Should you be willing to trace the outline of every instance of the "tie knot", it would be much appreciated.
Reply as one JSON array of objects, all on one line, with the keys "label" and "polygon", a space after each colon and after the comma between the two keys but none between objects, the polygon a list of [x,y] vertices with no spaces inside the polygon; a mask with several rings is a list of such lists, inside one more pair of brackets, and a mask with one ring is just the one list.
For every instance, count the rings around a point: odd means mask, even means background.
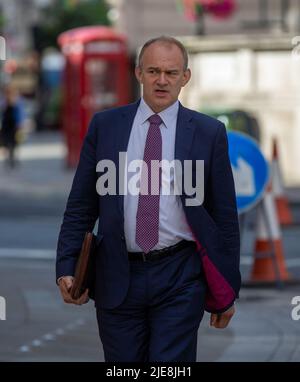
[{"label": "tie knot", "polygon": [[157,114],[153,114],[153,115],[149,117],[149,120],[150,124],[159,125],[163,122],[162,121],[161,117]]}]

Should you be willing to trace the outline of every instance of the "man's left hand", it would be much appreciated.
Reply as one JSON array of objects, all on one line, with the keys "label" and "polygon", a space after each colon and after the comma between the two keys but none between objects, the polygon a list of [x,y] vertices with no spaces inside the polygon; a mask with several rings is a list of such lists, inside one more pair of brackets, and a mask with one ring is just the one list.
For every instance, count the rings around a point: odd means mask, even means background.
[{"label": "man's left hand", "polygon": [[219,314],[212,313],[210,319],[210,326],[215,326],[213,327],[218,328],[222,329],[227,327],[231,319],[235,312],[235,308],[234,305],[224,312]]}]

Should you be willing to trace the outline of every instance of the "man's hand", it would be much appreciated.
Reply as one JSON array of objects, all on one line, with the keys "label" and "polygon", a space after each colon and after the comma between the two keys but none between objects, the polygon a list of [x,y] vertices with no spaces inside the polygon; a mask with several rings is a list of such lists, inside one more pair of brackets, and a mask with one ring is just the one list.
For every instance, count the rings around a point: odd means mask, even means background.
[{"label": "man's hand", "polygon": [[221,329],[226,328],[231,319],[235,312],[235,308],[234,305],[231,307],[226,311],[222,313],[218,314],[211,313],[210,324],[210,326],[214,326],[215,328],[219,328]]},{"label": "man's hand", "polygon": [[73,282],[73,277],[71,276],[65,276],[59,279],[59,288],[62,296],[65,303],[70,303],[78,305],[86,304],[89,300],[88,293],[88,289],[81,295],[79,299],[76,300],[72,299],[72,298],[69,292],[70,292]]}]

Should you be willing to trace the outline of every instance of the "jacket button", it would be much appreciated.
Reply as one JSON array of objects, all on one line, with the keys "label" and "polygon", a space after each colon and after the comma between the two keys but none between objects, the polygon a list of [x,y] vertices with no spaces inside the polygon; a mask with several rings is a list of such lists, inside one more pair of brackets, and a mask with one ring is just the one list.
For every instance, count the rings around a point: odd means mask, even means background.
[{"label": "jacket button", "polygon": [[125,236],[122,235],[121,238],[122,241],[125,241]]}]

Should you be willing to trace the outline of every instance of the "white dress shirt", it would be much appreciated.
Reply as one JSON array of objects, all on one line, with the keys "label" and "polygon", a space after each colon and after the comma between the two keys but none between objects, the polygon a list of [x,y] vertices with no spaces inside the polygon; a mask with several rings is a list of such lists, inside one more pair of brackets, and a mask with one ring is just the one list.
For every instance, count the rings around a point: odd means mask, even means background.
[{"label": "white dress shirt", "polygon": [[[162,167],[162,184],[170,181],[170,195],[166,195],[160,194],[159,223],[159,241],[152,250],[164,248],[173,245],[182,240],[193,240],[193,236],[187,224],[179,194],[174,196],[174,176],[168,177],[168,173]],[[155,114],[142,98],[135,117],[132,128],[127,149],[127,165],[134,160],[143,160],[145,144],[148,131],[150,124],[148,119],[151,115]],[[174,160],[176,127],[179,104],[178,100],[176,102],[158,114],[161,118],[163,122],[160,127],[162,138],[162,158],[170,161]],[[138,252],[142,250],[136,243],[135,239],[136,231],[136,218],[138,203],[138,195],[133,195],[128,192],[124,196],[124,225],[127,248],[128,252]],[[128,183],[133,175],[137,176],[137,172],[127,172],[127,181]]]}]

